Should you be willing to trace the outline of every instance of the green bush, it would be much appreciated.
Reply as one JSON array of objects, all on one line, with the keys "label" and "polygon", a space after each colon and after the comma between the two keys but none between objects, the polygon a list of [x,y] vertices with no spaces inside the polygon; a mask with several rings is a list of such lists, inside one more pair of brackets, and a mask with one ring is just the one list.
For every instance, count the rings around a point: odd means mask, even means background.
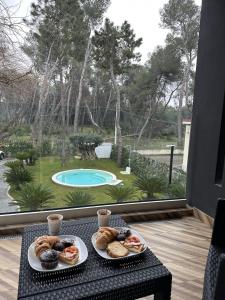
[{"label": "green bush", "polygon": [[149,178],[153,176],[158,177],[168,177],[169,172],[169,168],[167,164],[150,158],[145,157],[145,156],[138,153],[133,152],[131,156],[131,167],[132,171],[136,176],[141,177],[149,177]]},{"label": "green bush", "polygon": [[33,145],[29,142],[25,141],[10,141],[5,147],[6,154],[11,154],[11,156],[15,156],[18,152],[25,152],[30,150],[33,149]]},{"label": "green bush", "polygon": [[[167,164],[151,158],[146,157],[136,152],[131,152],[131,159],[130,164],[132,173],[138,177],[154,177],[152,176],[164,178],[168,178],[169,174],[169,167]],[[172,177],[174,180],[182,182],[185,186],[186,180],[186,173],[179,169],[173,168],[173,172]],[[123,147],[122,156],[122,165],[120,166],[124,167],[128,166],[129,152],[128,148]],[[113,146],[111,157],[112,160],[117,161],[117,146]]]},{"label": "green bush", "polygon": [[94,197],[90,194],[86,192],[81,191],[77,191],[75,192],[71,192],[66,195],[65,201],[68,206],[84,206],[90,204],[94,201]]},{"label": "green bush", "polygon": [[15,201],[19,207],[23,210],[36,210],[46,208],[48,208],[51,201],[54,197],[54,196],[51,190],[50,190],[46,187],[40,184],[28,183],[27,183],[22,186],[20,191],[16,197],[15,196]]},{"label": "green bush", "polygon": [[83,135],[78,135],[71,137],[70,136],[70,141],[73,146],[75,151],[77,151],[78,150],[81,154],[81,159],[95,159],[96,157],[95,152],[95,148],[100,145],[103,141],[103,140],[100,136],[94,135],[89,135],[85,134]]},{"label": "green bush", "polygon": [[51,155],[52,153],[51,145],[49,141],[47,140],[43,140],[41,144],[38,148],[38,151],[39,155],[43,157]]},{"label": "green bush", "polygon": [[[52,150],[52,154],[58,156],[62,157],[62,152],[63,148],[62,145],[62,141],[61,139],[57,139],[56,141],[55,139],[54,145]],[[66,139],[65,142],[64,150],[67,158],[68,157],[71,155],[73,155],[74,151],[74,150],[70,143],[68,139]]]},{"label": "green bush", "polygon": [[110,196],[110,198],[116,201],[118,202],[116,203],[121,203],[126,200],[130,200],[136,195],[136,191],[131,187],[121,186],[123,185],[120,185],[116,186],[109,186],[106,191],[105,194],[109,196]]},{"label": "green bush", "polygon": [[94,147],[96,147],[100,145],[103,141],[102,137],[95,135],[89,135],[85,134],[81,135],[82,134],[78,135],[77,135],[70,137],[70,141],[75,147],[75,148],[80,146],[78,145],[89,144],[94,144]]},{"label": "green bush", "polygon": [[7,183],[16,190],[19,190],[22,184],[29,182],[31,182],[33,179],[30,171],[27,169],[23,167],[16,167],[18,168],[13,168],[9,170],[4,173],[4,177]]},{"label": "green bush", "polygon": [[30,126],[28,126],[22,125],[24,126],[19,126],[15,128],[12,128],[10,131],[10,133],[16,136],[27,136],[31,133],[31,129]]},{"label": "green bush", "polygon": [[153,194],[158,193],[162,193],[166,191],[166,183],[164,178],[156,177],[145,177],[144,176],[137,178],[134,182],[134,186],[140,190],[145,194],[144,198],[151,199],[156,199],[155,195]]},{"label": "green bush", "polygon": [[[121,166],[123,168],[127,167],[129,163],[129,150],[127,148],[123,147],[122,149]],[[116,162],[117,162],[117,157],[118,153],[117,148],[118,150],[117,146],[113,145],[111,155],[111,159]]]},{"label": "green bush", "polygon": [[27,164],[30,165],[35,165],[36,160],[37,162],[38,156],[37,151],[33,149],[32,149],[27,152],[28,154],[28,159]]},{"label": "green bush", "polygon": [[16,158],[21,161],[21,163],[22,165],[24,160],[26,161],[26,165],[35,165],[35,163],[38,158],[38,156],[36,150],[32,149],[26,152],[19,152],[16,154]]},{"label": "green bush", "polygon": [[186,191],[185,186],[182,182],[176,181],[169,185],[168,190],[168,194],[170,198],[185,198],[186,196]]},{"label": "green bush", "polygon": [[26,161],[26,164],[28,164],[29,154],[28,152],[18,152],[15,157],[21,162],[22,165],[24,160]]},{"label": "green bush", "polygon": [[13,161],[9,161],[5,163],[5,166],[11,169],[18,168],[19,167],[23,167],[23,163],[19,160],[15,160]]}]

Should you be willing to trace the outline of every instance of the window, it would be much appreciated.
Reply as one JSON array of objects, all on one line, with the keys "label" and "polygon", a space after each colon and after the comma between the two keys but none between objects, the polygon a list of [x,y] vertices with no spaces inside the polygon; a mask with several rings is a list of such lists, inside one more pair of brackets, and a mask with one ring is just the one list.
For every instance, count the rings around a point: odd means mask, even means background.
[{"label": "window", "polygon": [[[1,88],[0,101],[0,169],[7,183],[1,177],[3,194],[1,212],[32,211],[48,209],[108,204],[115,204],[185,198],[187,160],[192,109],[200,15],[200,0],[191,0],[183,1],[174,0],[150,1],[109,0],[81,1],[49,0],[45,1],[17,1],[1,3],[1,17],[4,24],[0,37],[0,84]],[[177,9],[177,14],[173,14],[175,5]],[[11,187],[6,194],[7,184]]]}]

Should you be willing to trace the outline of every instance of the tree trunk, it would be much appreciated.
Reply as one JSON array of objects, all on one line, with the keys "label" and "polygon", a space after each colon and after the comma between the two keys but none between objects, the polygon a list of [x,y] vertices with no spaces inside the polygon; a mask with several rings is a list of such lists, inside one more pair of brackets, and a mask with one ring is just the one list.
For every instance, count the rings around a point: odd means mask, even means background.
[{"label": "tree trunk", "polygon": [[116,107],[115,126],[115,144],[117,145],[118,149],[117,161],[118,165],[121,165],[122,153],[122,137],[120,123],[120,113],[121,109],[120,92],[119,86],[117,85],[114,73],[112,61],[110,64],[110,70],[111,78],[116,94]]},{"label": "tree trunk", "polygon": [[184,84],[182,84],[179,97],[177,118],[177,127],[178,139],[177,144],[178,146],[182,146],[182,109],[183,105],[184,91]]},{"label": "tree trunk", "polygon": [[183,101],[185,98],[185,105],[189,104],[188,103],[188,96],[189,88],[188,86],[190,75],[192,63],[192,58],[187,54],[186,53],[186,58],[187,64],[185,68],[183,80],[183,82],[181,86],[180,92],[178,105],[177,124],[178,142],[178,146],[182,146],[183,142],[182,135],[182,113]]},{"label": "tree trunk", "polygon": [[110,107],[111,100],[112,96],[111,98],[112,94],[112,89],[110,89],[110,93],[108,98],[107,103],[104,114],[102,120],[102,124],[104,124],[105,119],[108,112],[109,107]]},{"label": "tree trunk", "polygon": [[140,131],[138,136],[136,145],[138,145],[140,141],[145,129],[149,122],[151,118],[151,111],[150,108],[146,119]]},{"label": "tree trunk", "polygon": [[83,89],[83,85],[85,73],[88,61],[90,55],[91,47],[91,33],[90,33],[86,50],[83,66],[80,79],[79,86],[78,95],[76,101],[75,107],[74,124],[74,133],[75,135],[78,131],[79,119],[79,113],[82,96]]},{"label": "tree trunk", "polygon": [[96,123],[94,119],[91,111],[87,103],[85,103],[86,108],[88,113],[89,118],[93,126],[95,127],[102,132],[103,132],[102,128]]},{"label": "tree trunk", "polygon": [[73,73],[71,76],[70,86],[69,87],[67,99],[66,112],[66,118],[67,128],[69,128],[70,114],[70,103],[72,91],[73,83]]},{"label": "tree trunk", "polygon": [[51,53],[51,51],[53,44],[52,44],[49,50],[48,56],[46,64],[45,72],[42,85],[41,85],[38,105],[38,109],[37,111],[34,119],[33,132],[35,135],[34,139],[37,139],[39,144],[42,142],[43,119],[43,117],[45,110],[45,106],[49,92],[50,85],[49,82],[50,81],[57,66],[58,62],[58,57],[52,67],[51,69],[49,65],[49,64]]},{"label": "tree trunk", "polygon": [[61,62],[60,64],[60,95],[61,111],[62,129],[61,141],[62,143],[61,160],[61,165],[64,166],[66,161],[66,152],[65,147],[66,145],[65,140],[66,136],[65,119],[65,111],[64,94],[64,87],[63,76],[63,72]]}]

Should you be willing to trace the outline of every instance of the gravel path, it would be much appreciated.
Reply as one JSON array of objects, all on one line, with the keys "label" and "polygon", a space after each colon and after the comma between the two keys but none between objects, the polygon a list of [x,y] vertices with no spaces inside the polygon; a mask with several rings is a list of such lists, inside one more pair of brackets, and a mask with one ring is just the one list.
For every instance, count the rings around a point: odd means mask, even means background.
[{"label": "gravel path", "polygon": [[5,181],[3,177],[3,175],[6,169],[5,165],[4,165],[7,160],[5,158],[4,160],[0,160],[0,213],[12,212],[16,212],[18,210],[16,205],[9,205],[10,201],[11,203],[12,201],[7,194],[8,189],[8,185]]}]

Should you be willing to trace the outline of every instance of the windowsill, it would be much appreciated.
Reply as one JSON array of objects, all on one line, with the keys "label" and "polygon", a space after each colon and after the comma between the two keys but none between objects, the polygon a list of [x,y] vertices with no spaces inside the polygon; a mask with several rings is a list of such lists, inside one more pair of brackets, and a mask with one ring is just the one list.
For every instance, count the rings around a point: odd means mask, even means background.
[{"label": "windowsill", "polygon": [[0,226],[40,222],[45,222],[47,216],[51,213],[58,213],[63,214],[65,220],[70,219],[92,216],[96,216],[96,211],[101,208],[107,208],[111,210],[113,214],[122,214],[149,211],[168,209],[172,209],[185,208],[187,203],[186,199],[176,199],[172,200],[169,200],[145,202],[124,203],[118,204],[103,205],[87,207],[77,208],[68,208],[34,212],[14,213],[0,214]]}]

